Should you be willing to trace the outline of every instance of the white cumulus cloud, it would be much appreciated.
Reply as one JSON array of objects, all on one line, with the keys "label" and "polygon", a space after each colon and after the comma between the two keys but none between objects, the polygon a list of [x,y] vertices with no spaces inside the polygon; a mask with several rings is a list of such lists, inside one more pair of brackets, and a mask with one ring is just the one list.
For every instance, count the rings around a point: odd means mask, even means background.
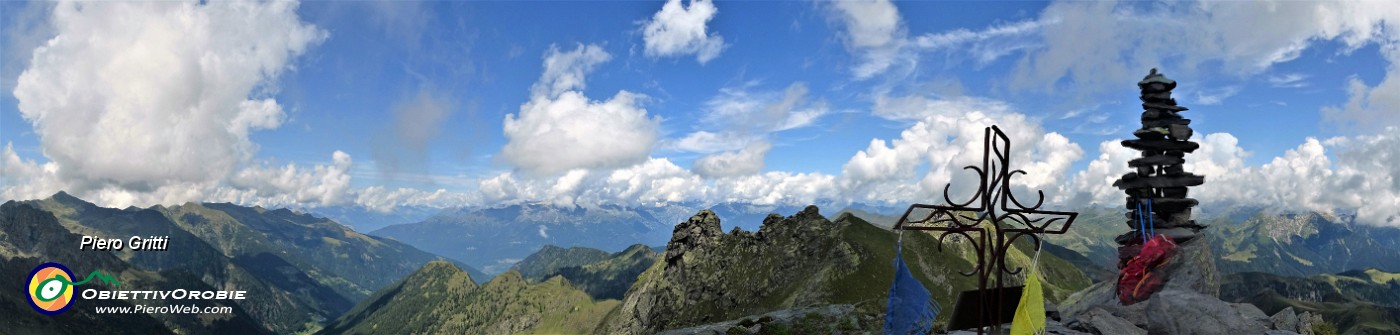
[{"label": "white cumulus cloud", "polygon": [[602,182],[604,186],[595,189],[605,193],[593,195],[595,198],[606,199],[626,204],[644,204],[664,202],[676,202],[706,199],[712,192],[699,176],[678,166],[666,158],[649,158],[646,162],[611,172]]},{"label": "white cumulus cloud", "polygon": [[1284,211],[1310,211],[1331,212],[1335,210],[1355,211],[1359,223],[1396,226],[1400,224],[1400,156],[1394,149],[1400,144],[1400,136],[1396,135],[1397,128],[1391,127],[1386,134],[1340,137],[1324,140],[1309,138],[1296,147],[1260,166],[1228,171],[1213,178],[1209,175],[1198,197],[1206,200],[1265,206]]},{"label": "white cumulus cloud", "polygon": [[1061,203],[1070,208],[1074,208],[1091,205],[1101,205],[1113,206],[1124,201],[1124,192],[1110,185],[1130,170],[1127,165],[1128,160],[1140,157],[1140,153],[1121,146],[1119,140],[1110,140],[1099,143],[1099,156],[1088,164],[1086,168],[1076,173],[1068,186],[1060,190],[1055,196],[1056,201]]},{"label": "white cumulus cloud", "polygon": [[229,184],[232,188],[246,192],[257,200],[245,199],[239,203],[252,203],[263,202],[275,204],[310,204],[331,205],[346,202],[349,196],[351,177],[347,174],[352,164],[351,156],[341,151],[335,151],[332,156],[332,163],[328,165],[317,165],[308,169],[291,164],[278,168],[270,168],[259,166],[249,167],[238,172],[229,179]]},{"label": "white cumulus cloud", "polygon": [[585,85],[584,76],[611,57],[596,45],[579,45],[574,51],[563,51],[553,48],[547,53],[544,62],[545,71],[533,90],[530,100],[522,105],[519,112],[505,116],[503,131],[508,142],[499,153],[503,159],[528,173],[540,175],[559,173],[574,169],[603,169],[623,167],[640,162],[647,158],[658,137],[659,119],[651,116],[640,105],[645,96],[621,90],[610,99],[603,101],[591,100],[580,91]]},{"label": "white cumulus cloud", "polygon": [[357,191],[354,204],[383,213],[391,212],[395,208],[399,206],[420,206],[438,208],[460,206],[469,203],[469,199],[462,193],[450,192],[445,189],[437,189],[433,191],[425,191],[409,188],[402,188],[390,189],[383,186],[374,185]]},{"label": "white cumulus cloud", "polygon": [[835,176],[821,173],[803,173],[774,171],[760,174],[714,180],[715,194],[711,201],[732,202],[745,202],[763,205],[775,204],[796,205],[805,205],[827,200],[840,199],[841,193]]},{"label": "white cumulus cloud", "polygon": [[664,57],[694,54],[698,62],[703,64],[717,57],[725,46],[722,36],[707,32],[707,24],[718,12],[713,2],[706,0],[691,0],[688,7],[679,0],[668,0],[658,12],[646,23],[642,29],[646,55],[650,57]]},{"label": "white cumulus cloud", "polygon": [[7,143],[3,151],[0,151],[0,199],[31,199],[47,197],[65,188],[65,183],[58,178],[58,164],[51,162],[41,164],[30,160],[23,160],[14,149],[12,143]]},{"label": "white cumulus cloud", "polygon": [[601,64],[610,60],[611,56],[599,46],[590,44],[586,45],[581,44],[571,51],[560,51],[557,46],[551,45],[544,58],[541,78],[531,90],[534,95],[547,96],[558,95],[569,90],[581,90],[586,88],[586,76]]},{"label": "white cumulus cloud", "polygon": [[477,194],[482,202],[493,204],[508,204],[526,202],[541,202],[559,205],[589,205],[612,204],[634,205],[701,200],[707,196],[707,187],[700,177],[678,166],[664,158],[649,158],[643,162],[604,173],[591,173],[586,170],[577,169],[559,177],[547,177],[520,175],[510,172],[503,173],[483,180],[479,183]]},{"label": "white cumulus cloud", "polygon": [[[253,131],[278,128],[286,118],[283,106],[269,97],[276,91],[275,78],[293,68],[292,61],[328,36],[326,32],[299,20],[296,2],[152,2],[54,3],[48,24],[54,36],[33,51],[28,67],[19,76],[13,91],[21,116],[33,126],[48,162],[38,166],[42,188],[56,187],[112,205],[175,203],[211,196],[220,185],[252,158],[258,147],[247,138]],[[41,196],[59,189],[40,190],[31,185],[5,190],[8,194],[27,197]],[[35,175],[27,163],[21,162],[26,174]]]}]

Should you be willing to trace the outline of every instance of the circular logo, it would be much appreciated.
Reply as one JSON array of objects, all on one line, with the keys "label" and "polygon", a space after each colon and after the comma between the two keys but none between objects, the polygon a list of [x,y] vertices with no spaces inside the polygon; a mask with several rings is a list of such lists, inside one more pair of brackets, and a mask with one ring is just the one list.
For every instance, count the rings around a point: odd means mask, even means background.
[{"label": "circular logo", "polygon": [[61,264],[49,262],[40,265],[31,272],[27,287],[30,305],[37,311],[46,315],[57,315],[67,310],[71,305],[74,295],[71,283],[73,282],[74,276],[70,270]]}]

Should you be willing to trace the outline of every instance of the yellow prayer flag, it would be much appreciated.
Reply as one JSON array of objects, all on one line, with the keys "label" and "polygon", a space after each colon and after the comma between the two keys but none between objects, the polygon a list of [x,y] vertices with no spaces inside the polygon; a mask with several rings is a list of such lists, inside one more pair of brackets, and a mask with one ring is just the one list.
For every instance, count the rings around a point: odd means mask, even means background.
[{"label": "yellow prayer flag", "polygon": [[1025,286],[1012,323],[1010,335],[1025,335],[1042,334],[1046,326],[1046,315],[1040,280],[1036,266],[1032,265],[1026,279]]}]

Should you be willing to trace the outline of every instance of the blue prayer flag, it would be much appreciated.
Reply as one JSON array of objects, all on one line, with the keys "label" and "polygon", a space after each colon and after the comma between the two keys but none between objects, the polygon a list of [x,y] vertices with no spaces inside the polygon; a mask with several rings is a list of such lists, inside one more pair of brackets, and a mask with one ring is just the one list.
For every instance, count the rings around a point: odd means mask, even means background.
[{"label": "blue prayer flag", "polygon": [[932,297],[930,293],[912,274],[902,258],[901,252],[897,251],[895,262],[895,277],[890,291],[884,330],[885,335],[927,334],[931,332],[934,320],[942,307]]}]

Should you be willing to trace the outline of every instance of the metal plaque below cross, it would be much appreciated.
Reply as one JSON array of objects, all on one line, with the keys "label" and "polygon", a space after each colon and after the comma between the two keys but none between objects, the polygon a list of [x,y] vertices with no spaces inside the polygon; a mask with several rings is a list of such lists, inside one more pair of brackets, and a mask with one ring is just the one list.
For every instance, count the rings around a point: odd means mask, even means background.
[{"label": "metal plaque below cross", "polygon": [[[963,291],[959,294],[947,330],[962,330],[994,326],[991,320],[1012,320],[1020,300],[1024,286],[1011,286],[1013,287],[991,288],[983,292],[976,290]],[[986,301],[992,301],[990,305],[983,306]],[[985,313],[979,317],[979,312]],[[999,317],[992,316],[999,313]],[[996,302],[998,295],[1000,301]]]}]

